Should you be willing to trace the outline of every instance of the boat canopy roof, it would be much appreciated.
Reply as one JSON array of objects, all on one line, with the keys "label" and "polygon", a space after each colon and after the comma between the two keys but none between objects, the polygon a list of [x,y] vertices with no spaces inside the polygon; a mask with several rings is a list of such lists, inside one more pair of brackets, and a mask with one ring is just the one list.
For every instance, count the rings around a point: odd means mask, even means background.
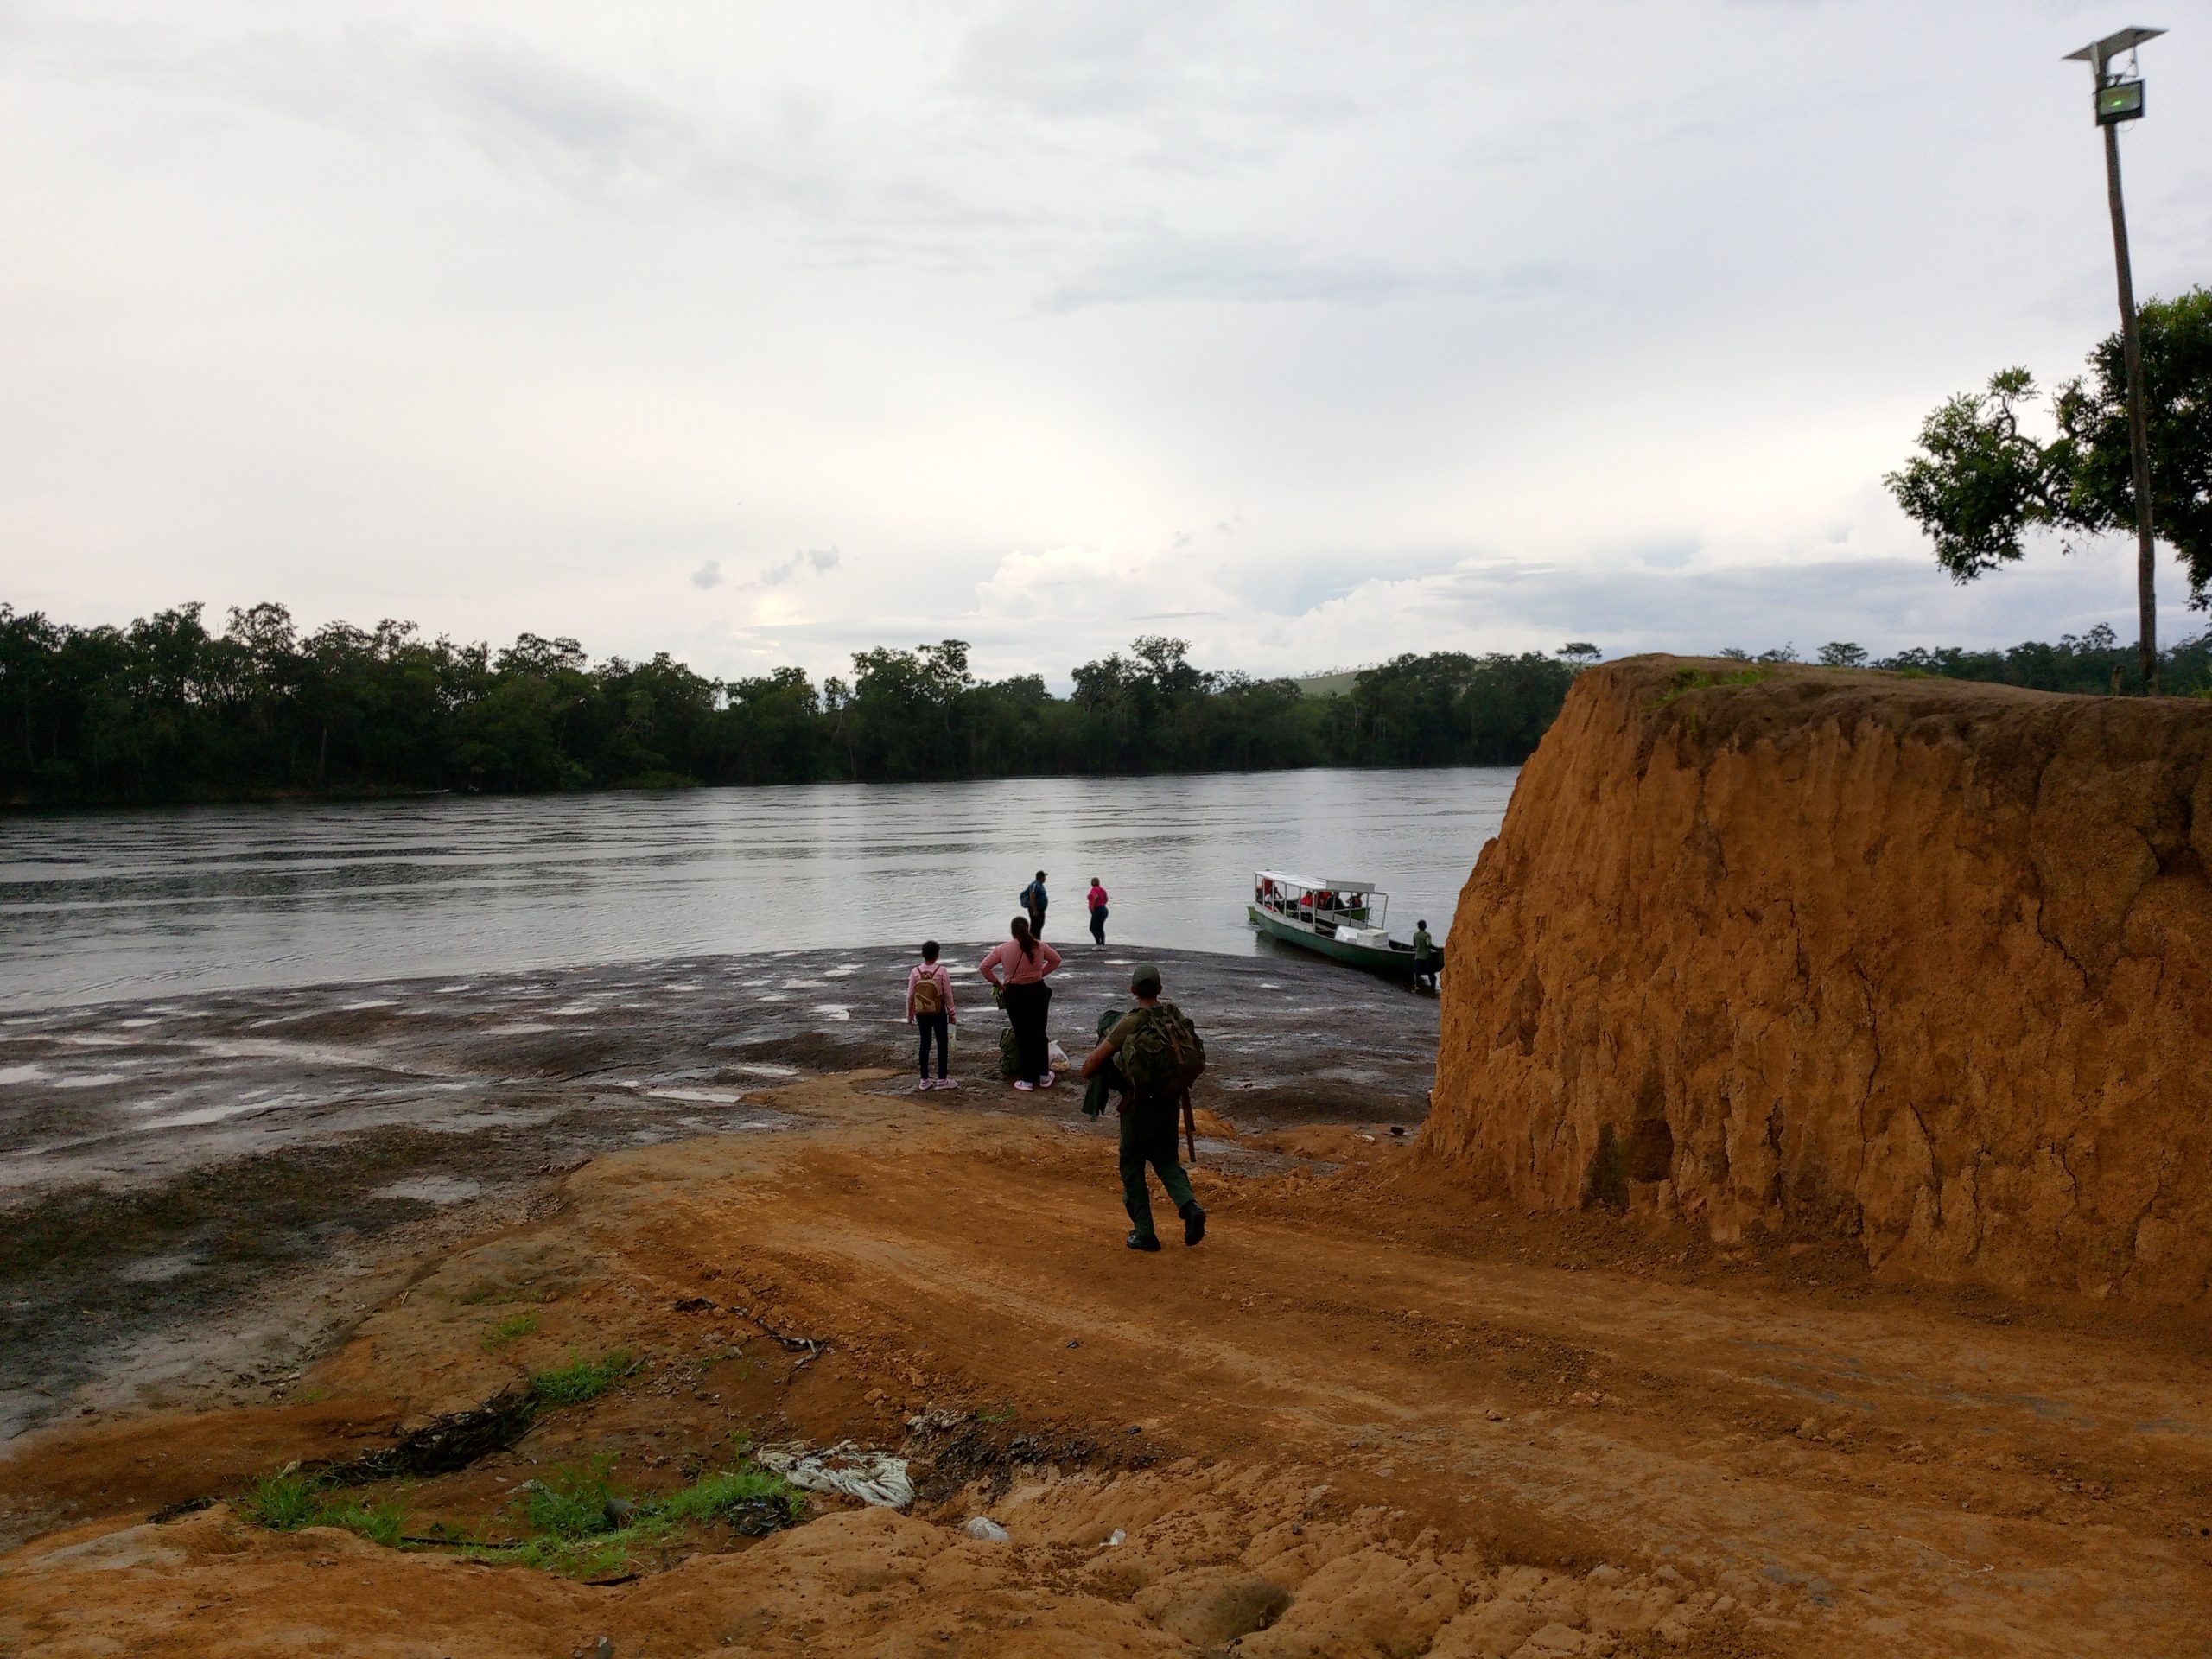
[{"label": "boat canopy roof", "polygon": [[1373,893],[1379,891],[1375,882],[1364,878],[1332,877],[1316,879],[1290,874],[1274,870],[1262,869],[1255,872],[1255,879],[1271,880],[1278,885],[1313,891],[1326,889],[1339,892]]}]

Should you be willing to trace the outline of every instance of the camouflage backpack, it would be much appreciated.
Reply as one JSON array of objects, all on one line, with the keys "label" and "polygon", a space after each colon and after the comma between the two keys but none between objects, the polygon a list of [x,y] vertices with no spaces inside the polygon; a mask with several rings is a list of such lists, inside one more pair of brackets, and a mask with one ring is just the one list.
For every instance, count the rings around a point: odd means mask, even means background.
[{"label": "camouflage backpack", "polygon": [[1147,1016],[1122,1043],[1116,1057],[1134,1097],[1175,1101],[1189,1090],[1206,1067],[1205,1046],[1192,1023],[1174,1004],[1164,1001],[1145,1013]]}]

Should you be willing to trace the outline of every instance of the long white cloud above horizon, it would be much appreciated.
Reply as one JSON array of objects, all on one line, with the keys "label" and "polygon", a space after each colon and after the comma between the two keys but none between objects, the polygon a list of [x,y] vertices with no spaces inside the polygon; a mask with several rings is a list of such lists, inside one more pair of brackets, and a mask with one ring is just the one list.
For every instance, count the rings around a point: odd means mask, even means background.
[{"label": "long white cloud above horizon", "polygon": [[[598,654],[671,652],[711,673],[842,669],[854,649],[960,636],[986,675],[1065,671],[1144,632],[1180,634],[1208,665],[1295,672],[1434,649],[1637,649],[2005,643],[2134,621],[2128,550],[2039,548],[2024,567],[1954,588],[1879,486],[1933,404],[2013,362],[2058,380],[2115,321],[2101,164],[2085,71],[2060,54],[2115,25],[2107,8],[2044,0],[1493,4],[1133,0],[730,5],[27,3],[0,9],[0,200],[16,231],[0,270],[0,601],[74,621],[118,621],[178,601],[285,601],[305,622],[400,616],[467,638],[569,632]],[[2150,115],[2123,135],[2139,294],[2212,281],[2212,30],[2180,18],[2143,53]],[[2198,630],[2169,574],[2165,637]]]}]

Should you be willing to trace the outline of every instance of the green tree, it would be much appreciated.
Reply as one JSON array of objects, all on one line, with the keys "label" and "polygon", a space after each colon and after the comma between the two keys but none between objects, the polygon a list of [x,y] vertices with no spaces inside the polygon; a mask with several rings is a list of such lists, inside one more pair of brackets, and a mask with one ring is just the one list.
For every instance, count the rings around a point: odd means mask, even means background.
[{"label": "green tree", "polygon": [[[2056,435],[2046,442],[2024,428],[2022,416],[2040,395],[2025,368],[2011,367],[1993,377],[1986,391],[1950,397],[1927,417],[1918,435],[1918,453],[1884,479],[1902,507],[1932,537],[1939,565],[1961,583],[2022,556],[2026,533],[2045,526],[2072,536],[2129,530],[2136,522],[2121,336],[2116,330],[2091,352],[2087,372],[2061,385],[2052,405]],[[2171,548],[2189,574],[2192,607],[2205,608],[2212,588],[2212,290],[2199,287],[2171,301],[2152,300],[2139,309],[2155,534]],[[2158,667],[2147,639],[2140,653],[2145,689],[2155,689]]]}]

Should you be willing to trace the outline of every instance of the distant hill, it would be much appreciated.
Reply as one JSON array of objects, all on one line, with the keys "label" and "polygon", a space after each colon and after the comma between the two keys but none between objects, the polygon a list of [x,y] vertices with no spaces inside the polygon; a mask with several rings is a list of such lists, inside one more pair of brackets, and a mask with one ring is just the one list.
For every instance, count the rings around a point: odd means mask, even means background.
[{"label": "distant hill", "polygon": [[1321,671],[1294,677],[1294,683],[1305,696],[1319,698],[1332,697],[1348,693],[1352,688],[1357,676],[1362,671],[1357,669],[1344,669]]}]

